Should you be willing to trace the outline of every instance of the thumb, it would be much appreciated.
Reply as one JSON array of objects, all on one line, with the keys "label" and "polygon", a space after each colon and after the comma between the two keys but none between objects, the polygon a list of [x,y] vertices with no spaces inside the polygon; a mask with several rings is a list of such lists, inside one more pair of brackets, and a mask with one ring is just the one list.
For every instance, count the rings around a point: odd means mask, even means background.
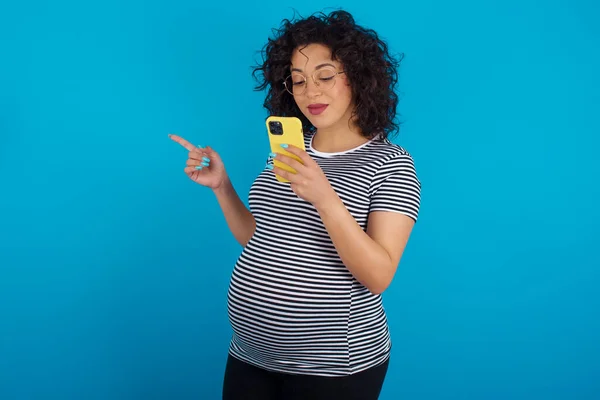
[{"label": "thumb", "polygon": [[204,149],[204,150],[210,158],[211,157],[218,156],[217,152],[213,150],[210,146],[206,146]]}]

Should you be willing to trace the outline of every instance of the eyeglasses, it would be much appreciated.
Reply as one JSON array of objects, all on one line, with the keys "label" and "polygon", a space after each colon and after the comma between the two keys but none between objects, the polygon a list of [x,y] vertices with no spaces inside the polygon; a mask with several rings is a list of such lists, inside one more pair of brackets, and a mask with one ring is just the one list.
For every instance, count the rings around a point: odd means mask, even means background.
[{"label": "eyeglasses", "polygon": [[[312,75],[312,79],[317,87],[323,90],[328,90],[334,87],[337,75],[344,73],[344,71],[337,71],[327,68],[316,70]],[[287,77],[284,82],[285,89],[292,95],[300,95],[304,94],[307,88],[307,79],[304,74],[297,72],[292,72],[292,74]]]}]

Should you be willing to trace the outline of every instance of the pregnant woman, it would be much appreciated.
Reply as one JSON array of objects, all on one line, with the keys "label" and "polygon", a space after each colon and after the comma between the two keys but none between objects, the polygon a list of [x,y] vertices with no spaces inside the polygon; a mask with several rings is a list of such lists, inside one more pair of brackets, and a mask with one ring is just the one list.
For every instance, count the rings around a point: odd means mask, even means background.
[{"label": "pregnant woman", "polygon": [[[223,399],[373,400],[378,398],[385,378],[390,357],[391,342],[381,295],[391,283],[419,212],[421,187],[411,155],[402,147],[390,141],[389,136],[399,128],[395,122],[397,99],[395,92],[398,60],[391,56],[386,45],[375,32],[357,25],[349,12],[335,11],[328,15],[320,14],[293,21],[285,20],[274,38],[269,40],[264,49],[264,60],[255,69],[259,89],[268,89],[264,106],[270,115],[299,117],[304,125],[306,151],[284,143],[285,150],[299,157],[301,162],[280,153],[268,154],[266,166],[256,177],[249,192],[249,210],[233,188],[220,155],[210,147],[200,148],[175,135],[170,137],[189,151],[185,173],[195,182],[211,189],[220,205],[230,230],[243,249],[233,269],[228,294],[228,312],[233,331],[223,385]],[[292,167],[297,173],[291,173],[273,166],[274,158]],[[276,174],[291,182],[278,182]]]}]

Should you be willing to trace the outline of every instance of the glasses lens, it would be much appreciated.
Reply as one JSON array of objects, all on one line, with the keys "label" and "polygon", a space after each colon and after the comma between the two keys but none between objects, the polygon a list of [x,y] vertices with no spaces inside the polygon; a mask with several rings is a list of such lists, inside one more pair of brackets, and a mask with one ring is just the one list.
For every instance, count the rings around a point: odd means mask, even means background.
[{"label": "glasses lens", "polygon": [[[307,86],[307,80],[304,75],[297,73],[292,73],[292,75],[288,76],[285,81],[285,87],[287,91],[294,95],[299,95],[305,93]],[[322,90],[327,90],[332,88],[335,84],[335,80],[337,73],[335,70],[329,69],[320,69],[314,73],[314,78],[318,87]]]},{"label": "glasses lens", "polygon": [[291,93],[295,95],[301,94],[305,91],[306,85],[306,79],[303,75],[299,74],[292,74],[286,79],[285,84],[287,90]]},{"label": "glasses lens", "polygon": [[333,70],[327,69],[323,69],[316,72],[315,78],[320,88],[325,89],[329,89],[333,87],[335,83],[336,72]]}]

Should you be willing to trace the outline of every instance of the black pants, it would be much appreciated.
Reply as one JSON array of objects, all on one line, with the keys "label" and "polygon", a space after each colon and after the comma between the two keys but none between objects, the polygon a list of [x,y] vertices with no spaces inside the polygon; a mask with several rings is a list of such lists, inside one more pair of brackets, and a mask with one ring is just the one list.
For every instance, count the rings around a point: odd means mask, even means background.
[{"label": "black pants", "polygon": [[328,377],[286,374],[268,371],[245,363],[229,355],[227,362],[223,387],[223,400],[344,400],[377,400],[379,396],[388,368],[389,359],[383,364],[352,375],[341,377]]}]

